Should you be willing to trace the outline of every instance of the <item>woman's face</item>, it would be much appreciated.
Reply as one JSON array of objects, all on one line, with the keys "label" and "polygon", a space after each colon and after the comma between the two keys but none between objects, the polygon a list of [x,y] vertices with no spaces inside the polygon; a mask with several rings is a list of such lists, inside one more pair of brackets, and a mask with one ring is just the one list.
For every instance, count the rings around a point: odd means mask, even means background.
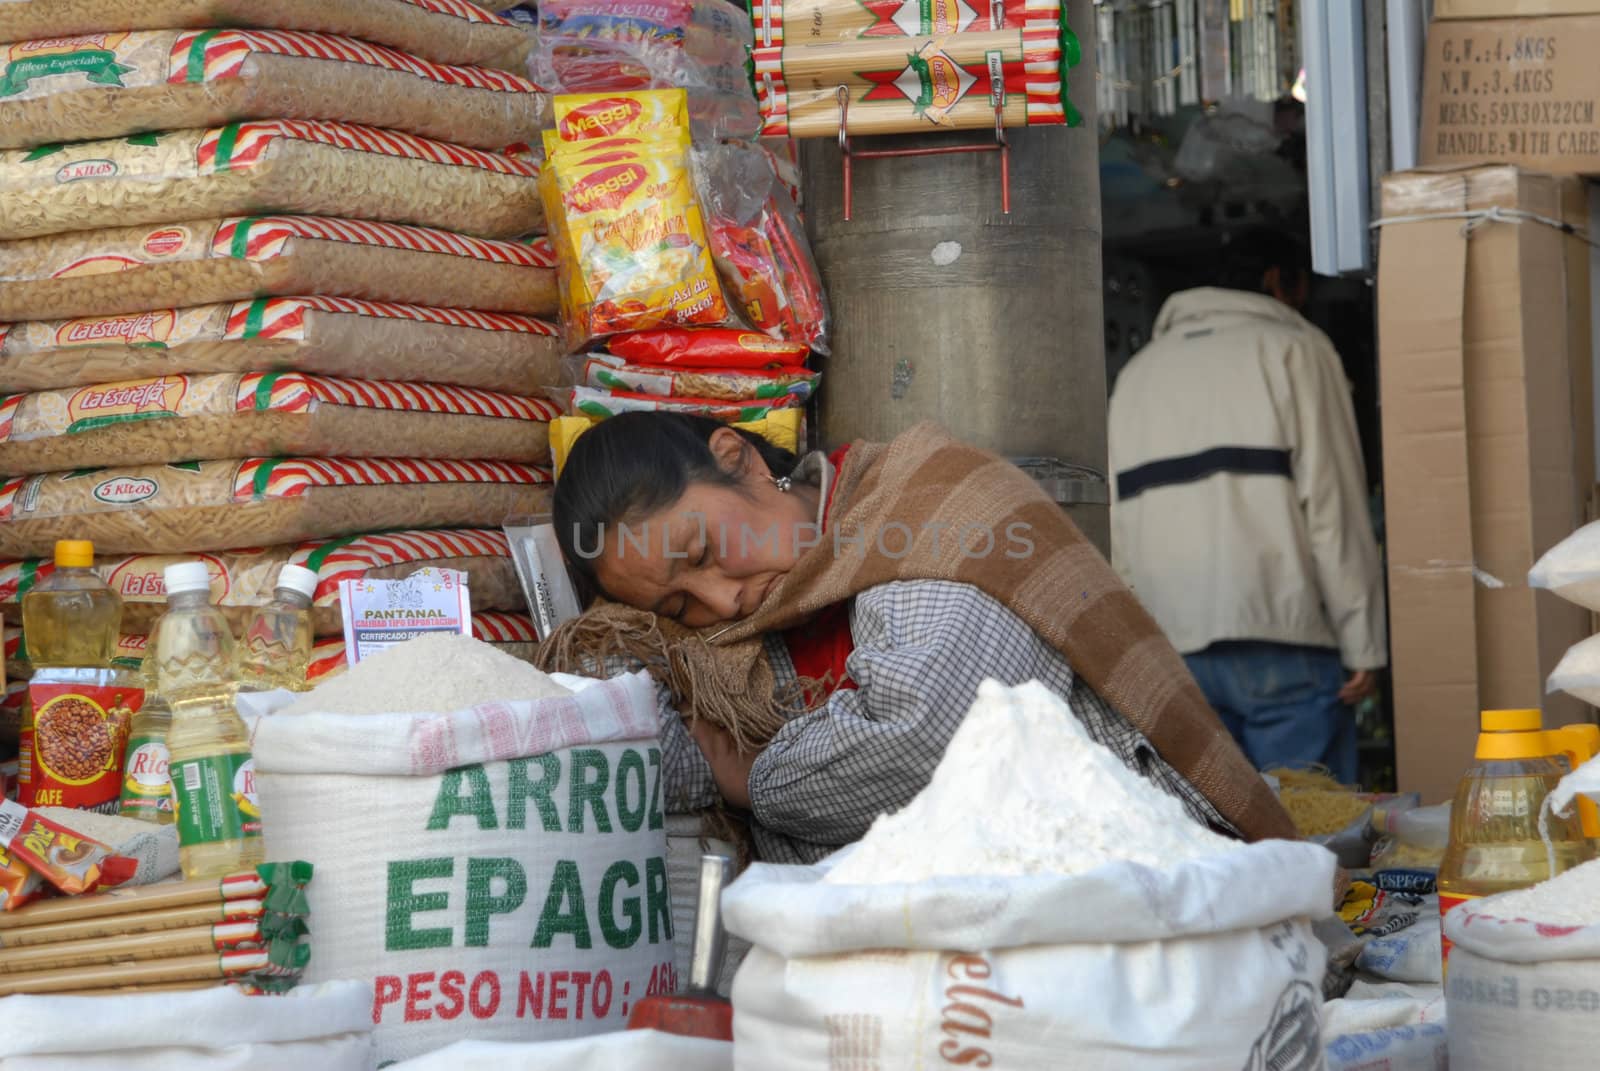
[{"label": "woman's face", "polygon": [[737,434],[726,428],[712,436],[711,448],[726,471],[743,471],[738,487],[692,483],[675,503],[646,518],[608,527],[595,565],[597,580],[612,598],[698,628],[735,621],[753,613],[781,577],[791,569],[802,552],[816,542],[817,489],[797,485],[787,492],[778,490],[765,463]]}]

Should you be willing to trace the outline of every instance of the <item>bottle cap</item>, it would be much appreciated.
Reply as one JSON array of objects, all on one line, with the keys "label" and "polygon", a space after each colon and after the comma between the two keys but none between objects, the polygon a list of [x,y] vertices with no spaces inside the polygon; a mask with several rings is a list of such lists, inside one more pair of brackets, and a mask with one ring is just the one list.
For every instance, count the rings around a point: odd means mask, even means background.
[{"label": "bottle cap", "polygon": [[278,588],[288,588],[308,598],[314,595],[318,582],[318,575],[315,571],[293,564],[286,564],[281,569],[276,582]]},{"label": "bottle cap", "polygon": [[210,589],[210,574],[206,564],[198,561],[184,561],[166,567],[164,574],[164,582],[168,595],[189,591]]},{"label": "bottle cap", "polygon": [[89,540],[60,540],[55,543],[54,552],[54,562],[57,567],[66,568],[85,568],[93,565],[94,553],[94,544]]},{"label": "bottle cap", "polygon": [[1481,710],[1480,723],[1481,732],[1514,732],[1537,731],[1542,730],[1542,712],[1537,709],[1509,709],[1505,710]]}]

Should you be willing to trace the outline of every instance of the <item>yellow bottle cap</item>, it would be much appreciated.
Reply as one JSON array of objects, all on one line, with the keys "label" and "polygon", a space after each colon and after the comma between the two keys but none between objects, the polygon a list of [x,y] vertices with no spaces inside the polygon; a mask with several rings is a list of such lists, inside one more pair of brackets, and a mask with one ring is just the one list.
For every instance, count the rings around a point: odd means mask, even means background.
[{"label": "yellow bottle cap", "polygon": [[1487,732],[1512,732],[1537,731],[1542,729],[1542,712],[1538,709],[1512,709],[1508,710],[1485,710],[1480,713],[1480,730]]},{"label": "yellow bottle cap", "polygon": [[94,546],[91,541],[81,540],[60,540],[55,543],[54,556],[55,566],[63,568],[83,568],[92,566],[94,559]]}]

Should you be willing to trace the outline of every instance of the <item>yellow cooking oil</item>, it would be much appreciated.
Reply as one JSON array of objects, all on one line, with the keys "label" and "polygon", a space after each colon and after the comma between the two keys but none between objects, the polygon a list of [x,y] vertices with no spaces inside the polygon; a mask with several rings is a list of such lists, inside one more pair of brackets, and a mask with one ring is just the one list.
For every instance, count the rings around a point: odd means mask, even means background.
[{"label": "yellow cooking oil", "polygon": [[169,566],[164,575],[169,605],[156,636],[159,691],[173,711],[166,739],[183,874],[189,879],[218,877],[258,865],[264,861],[260,814],[255,796],[254,771],[247,730],[234,705],[234,643],[226,617],[210,601],[210,575],[204,563],[189,561]]},{"label": "yellow cooking oil", "polygon": [[171,824],[175,819],[170,777],[170,753],[166,744],[172,721],[172,709],[160,693],[157,650],[160,625],[158,621],[147,640],[145,653],[140,672],[144,693],[143,705],[133,718],[123,766],[123,783],[119,803],[119,815],[160,824]]},{"label": "yellow cooking oil", "polygon": [[122,613],[122,601],[93,570],[94,549],[91,541],[63,540],[56,543],[53,572],[22,597],[23,627],[30,663],[34,670],[59,667],[110,667],[116,651]]},{"label": "yellow cooking oil", "polygon": [[313,570],[287,563],[280,571],[272,600],[252,612],[241,635],[238,654],[237,684],[240,691],[253,692],[283,689],[298,692],[310,690],[307,675],[313,644],[312,602],[317,583],[317,575]]},{"label": "yellow cooking oil", "polygon": [[[1592,812],[1564,818],[1551,813],[1546,818],[1549,846],[1539,832],[1544,800],[1571,768],[1593,754],[1600,731],[1594,726],[1573,726],[1545,731],[1539,710],[1483,710],[1474,765],[1463,775],[1453,799],[1448,845],[1437,876],[1441,919],[1462,902],[1537,884],[1594,857],[1594,847],[1585,824],[1595,824]],[[1442,941],[1442,954],[1447,968],[1451,941]]]}]

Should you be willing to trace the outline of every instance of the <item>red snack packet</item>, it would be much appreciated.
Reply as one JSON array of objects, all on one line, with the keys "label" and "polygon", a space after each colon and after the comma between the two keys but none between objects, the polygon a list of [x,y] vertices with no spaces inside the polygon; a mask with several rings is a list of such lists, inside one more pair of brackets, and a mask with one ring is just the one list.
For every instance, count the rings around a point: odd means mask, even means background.
[{"label": "red snack packet", "polygon": [[122,884],[133,877],[138,865],[136,860],[115,855],[110,847],[88,838],[81,837],[66,827],[12,801],[0,801],[0,849],[35,872],[64,894],[78,895]]},{"label": "red snack packet", "polygon": [[760,332],[721,328],[690,329],[678,328],[621,334],[606,340],[606,348],[612,353],[638,365],[663,368],[711,368],[727,370],[754,370],[777,366],[797,366],[803,364],[810,352],[807,344],[774,339]]},{"label": "red snack packet", "polygon": [[0,911],[15,910],[40,897],[45,892],[43,879],[19,860],[0,849]]}]

